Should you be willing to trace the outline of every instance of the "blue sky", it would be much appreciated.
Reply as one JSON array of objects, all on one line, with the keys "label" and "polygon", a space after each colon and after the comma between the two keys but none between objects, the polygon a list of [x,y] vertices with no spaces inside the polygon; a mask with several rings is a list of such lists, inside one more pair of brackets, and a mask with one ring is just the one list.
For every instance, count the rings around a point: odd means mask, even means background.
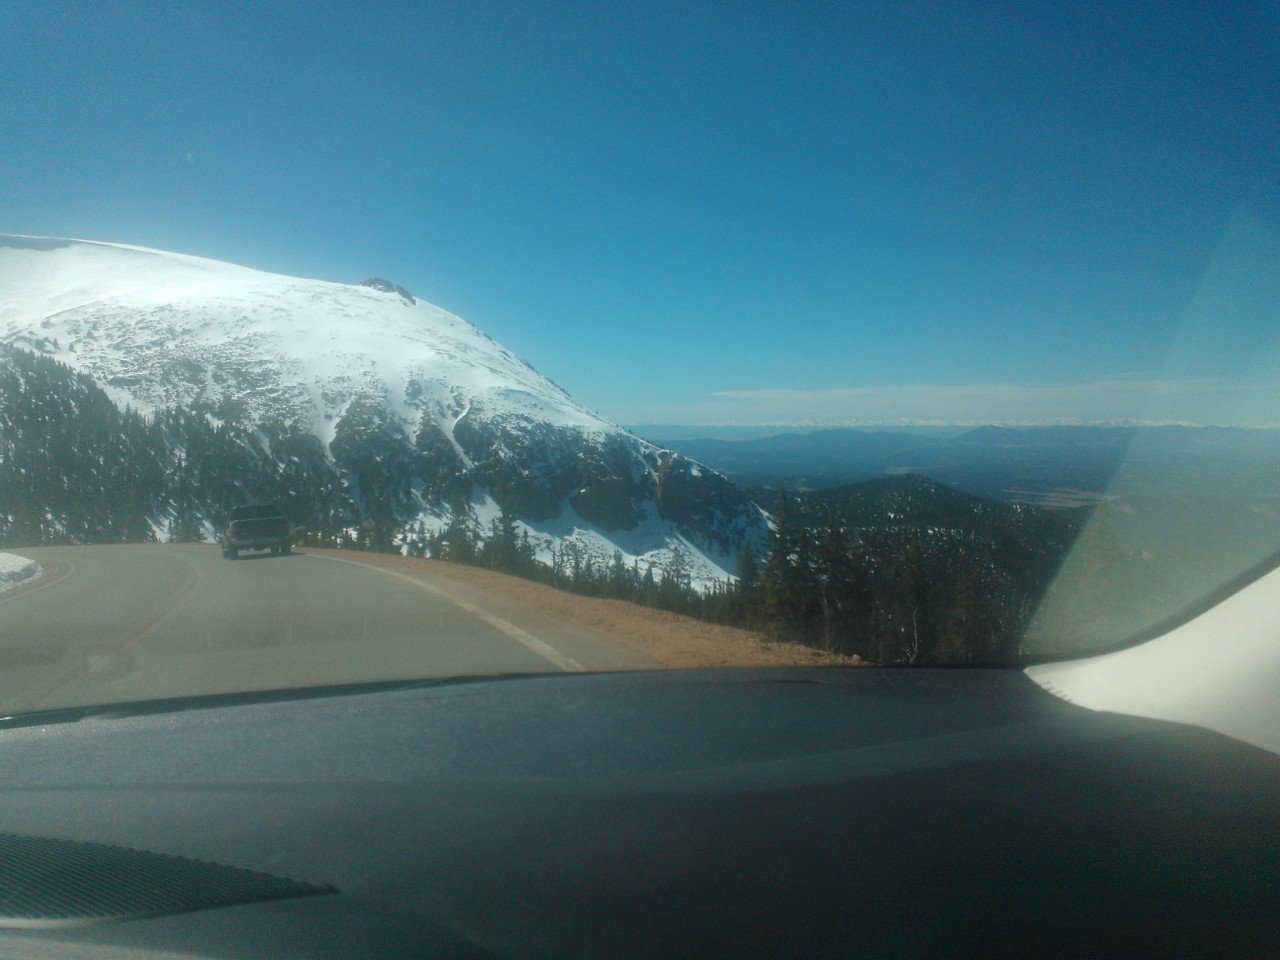
[{"label": "blue sky", "polygon": [[625,423],[750,423],[1144,418],[1280,424],[1280,17],[1274,4],[529,3],[70,4],[53,1],[0,6],[0,232],[84,237],[178,250],[291,274],[354,282],[376,273],[472,321],[606,417]]}]

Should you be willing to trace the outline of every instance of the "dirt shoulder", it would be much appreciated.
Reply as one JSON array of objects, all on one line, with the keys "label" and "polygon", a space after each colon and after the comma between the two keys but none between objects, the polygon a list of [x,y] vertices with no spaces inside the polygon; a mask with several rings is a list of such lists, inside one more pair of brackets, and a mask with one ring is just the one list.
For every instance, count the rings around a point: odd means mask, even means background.
[{"label": "dirt shoulder", "polygon": [[394,555],[322,550],[302,546],[299,551],[338,554],[363,562],[406,570],[417,570],[479,589],[508,601],[551,615],[640,651],[669,668],[805,666],[858,666],[862,661],[792,643],[770,641],[755,632],[706,623],[695,619],[618,600],[583,597],[548,586],[480,568]]}]

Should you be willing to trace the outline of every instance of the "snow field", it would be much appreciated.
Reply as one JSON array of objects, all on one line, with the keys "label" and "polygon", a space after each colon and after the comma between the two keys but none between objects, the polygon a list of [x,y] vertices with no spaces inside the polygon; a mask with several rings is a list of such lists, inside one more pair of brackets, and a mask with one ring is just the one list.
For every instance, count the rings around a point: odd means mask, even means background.
[{"label": "snow field", "polygon": [[[143,410],[237,396],[256,420],[302,421],[322,435],[356,396],[378,399],[412,430],[426,410],[447,411],[457,395],[480,400],[490,416],[523,415],[560,425],[617,430],[580,406],[555,385],[468,322],[432,304],[358,286],[289,277],[206,259],[122,245],[0,236],[0,339],[43,352],[97,379],[119,405]],[[411,402],[406,389],[415,380],[423,392]],[[178,368],[179,376],[157,374],[166,365]]]}]

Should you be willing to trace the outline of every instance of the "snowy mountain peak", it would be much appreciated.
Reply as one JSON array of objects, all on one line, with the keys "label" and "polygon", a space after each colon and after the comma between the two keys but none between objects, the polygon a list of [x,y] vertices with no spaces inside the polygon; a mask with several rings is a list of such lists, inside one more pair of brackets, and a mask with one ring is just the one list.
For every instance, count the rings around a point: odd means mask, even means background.
[{"label": "snowy mountain peak", "polygon": [[[334,473],[307,505],[312,522],[339,526],[375,522],[398,529],[396,541],[408,546],[414,531],[439,531],[462,516],[480,530],[502,509],[519,518],[545,560],[567,542],[604,561],[614,553],[656,564],[680,553],[702,577],[724,577],[734,570],[735,553],[765,530],[761,512],[725,479],[675,454],[660,450],[585,410],[558,387],[465,320],[399,290],[295,278],[187,255],[92,241],[0,236],[0,344],[45,355],[93,378],[115,403],[155,415],[178,409],[240,433],[256,457],[276,460],[289,437],[319,445],[314,461]],[[245,498],[292,494],[244,487]],[[165,526],[167,503],[157,504],[157,530]]]},{"label": "snowy mountain peak", "polygon": [[366,287],[287,277],[202,258],[105,243],[0,236],[0,341],[40,350],[109,385],[116,399],[144,409],[175,405],[200,407],[223,419],[302,421],[322,436],[355,398],[380,399],[414,431],[428,412],[442,420],[459,415],[459,397],[481,402],[495,414],[509,413],[587,429],[614,429],[573,402],[564,392],[464,320],[430,304]]}]

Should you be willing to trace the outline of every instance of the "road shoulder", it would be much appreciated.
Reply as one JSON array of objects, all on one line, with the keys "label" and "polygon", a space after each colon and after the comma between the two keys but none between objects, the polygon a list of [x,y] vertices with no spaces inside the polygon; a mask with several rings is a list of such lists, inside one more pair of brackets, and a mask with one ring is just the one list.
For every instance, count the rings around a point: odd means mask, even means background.
[{"label": "road shoulder", "polygon": [[696,619],[619,600],[583,597],[542,584],[479,568],[396,555],[300,547],[299,551],[350,559],[390,569],[427,574],[479,590],[499,600],[527,607],[593,632],[647,655],[663,667],[680,669],[701,668],[793,666],[857,666],[860,661],[797,644],[771,641],[754,632],[704,622]]}]

